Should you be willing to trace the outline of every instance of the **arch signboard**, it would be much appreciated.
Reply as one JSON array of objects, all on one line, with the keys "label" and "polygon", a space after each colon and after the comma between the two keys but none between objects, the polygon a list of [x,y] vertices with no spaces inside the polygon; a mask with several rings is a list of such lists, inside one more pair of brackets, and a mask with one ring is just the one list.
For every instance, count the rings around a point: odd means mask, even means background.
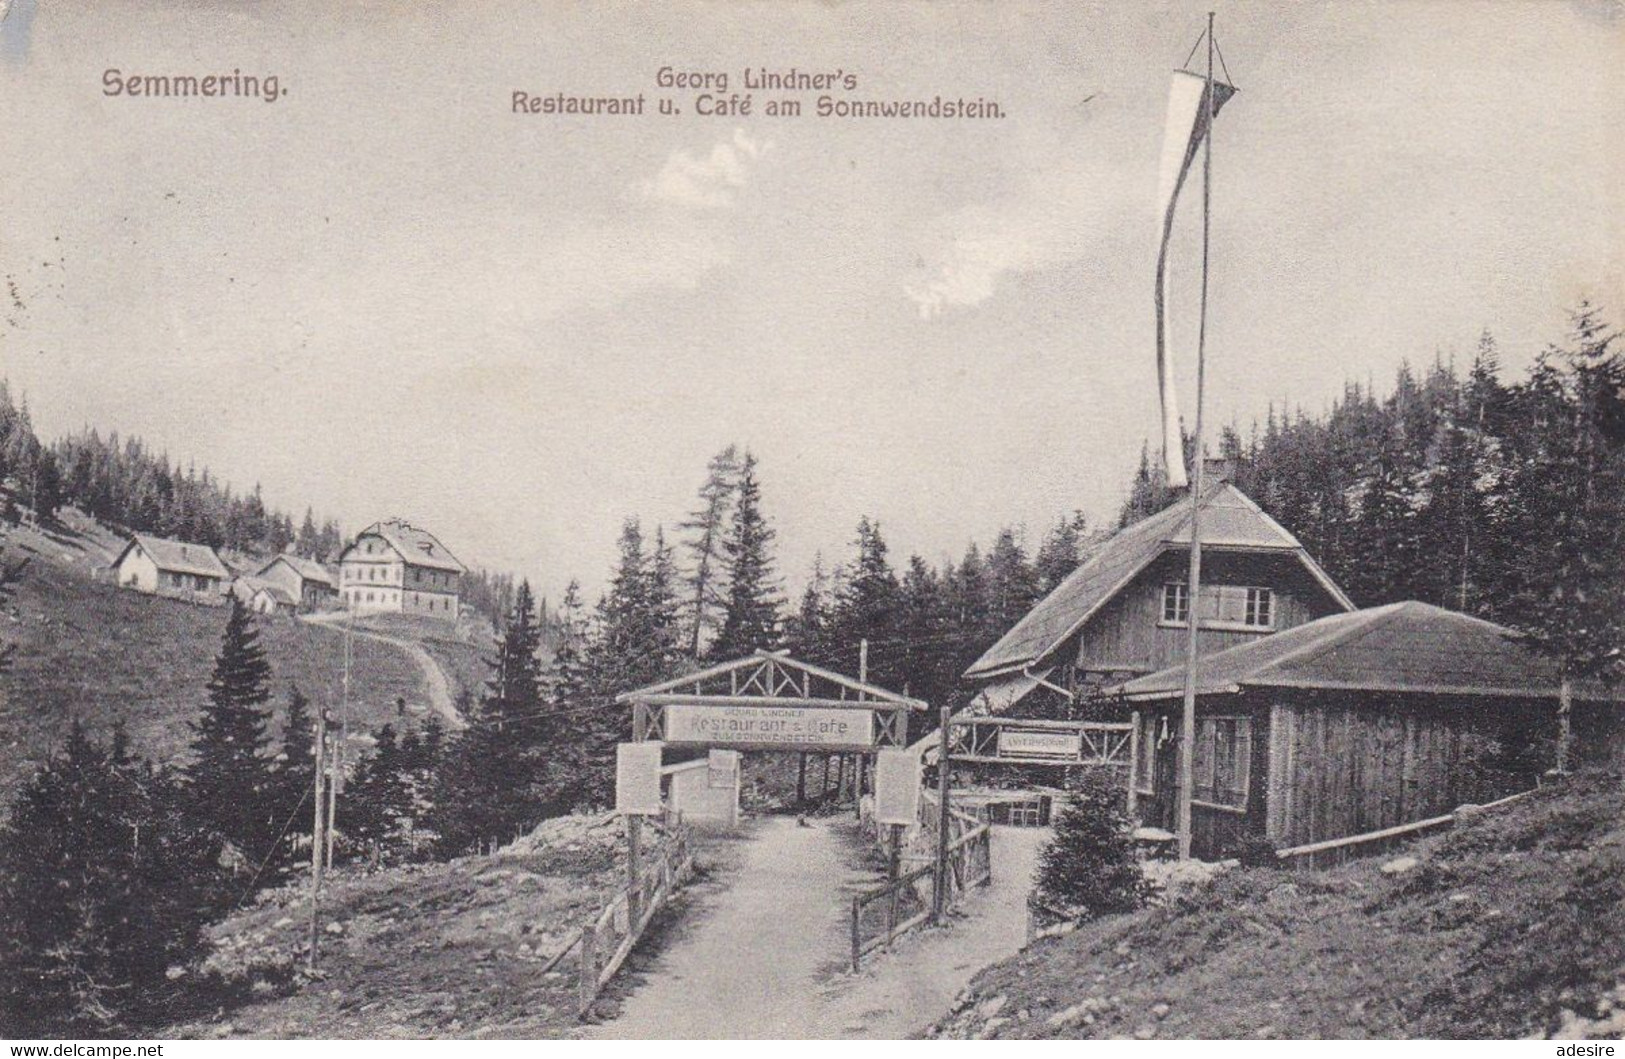
[{"label": "arch signboard", "polygon": [[873,753],[884,748],[904,748],[907,744],[909,712],[926,709],[926,703],[792,658],[785,652],[761,652],[617,696],[633,707],[633,741],[658,741],[667,745],[724,749],[848,753]]}]

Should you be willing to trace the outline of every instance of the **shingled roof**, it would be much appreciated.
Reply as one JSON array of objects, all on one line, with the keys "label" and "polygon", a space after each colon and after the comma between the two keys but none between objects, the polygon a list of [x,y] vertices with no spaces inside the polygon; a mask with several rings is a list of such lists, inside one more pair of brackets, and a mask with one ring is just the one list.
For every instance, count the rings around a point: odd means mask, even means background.
[{"label": "shingled roof", "polygon": [[226,580],[232,575],[212,547],[140,534],[135,534],[111,565],[117,567],[133,547],[140,547],[162,571],[195,575]]},{"label": "shingled roof", "polygon": [[[1107,602],[1166,550],[1189,551],[1191,504],[1182,501],[1121,530],[1029,612],[964,673],[967,679],[986,679],[1039,662],[1066,642]],[[1201,531],[1203,548],[1293,554],[1341,606],[1353,610],[1352,602],[1288,531],[1275,522],[1234,485],[1223,481],[1203,492]]]},{"label": "shingled roof", "polygon": [[304,580],[311,581],[332,587],[333,583],[331,576],[325,567],[317,561],[289,553],[284,553],[277,556],[260,568],[257,575],[262,577],[274,566],[279,563],[285,563]]},{"label": "shingled roof", "polygon": [[[1560,677],[1556,662],[1521,642],[1512,630],[1494,623],[1413,600],[1324,618],[1198,659],[1197,688],[1199,694],[1233,693],[1247,687],[1274,687],[1516,698],[1556,698]],[[1179,665],[1126,682],[1116,690],[1135,700],[1167,699],[1182,696],[1185,666]],[[1576,682],[1573,697],[1581,700],[1625,702],[1625,689],[1610,690],[1595,682]]]},{"label": "shingled roof", "polygon": [[376,523],[357,534],[358,541],[362,536],[374,535],[382,538],[410,565],[459,573],[466,571],[464,565],[430,533],[399,518]]}]

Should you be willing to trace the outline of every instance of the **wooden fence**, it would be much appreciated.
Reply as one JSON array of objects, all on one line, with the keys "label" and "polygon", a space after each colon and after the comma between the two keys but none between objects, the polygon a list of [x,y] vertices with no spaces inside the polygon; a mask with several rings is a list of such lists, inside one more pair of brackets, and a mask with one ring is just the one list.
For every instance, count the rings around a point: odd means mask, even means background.
[{"label": "wooden fence", "polygon": [[638,872],[603,908],[592,916],[570,943],[553,956],[549,969],[560,961],[572,948],[579,948],[578,1014],[584,1018],[602,989],[612,979],[643,934],[651,920],[688,878],[693,867],[689,829],[679,820],[667,827],[658,848],[644,855]]},{"label": "wooden fence", "polygon": [[1349,860],[1388,851],[1417,838],[1456,826],[1464,814],[1483,811],[1505,805],[1527,796],[1533,791],[1525,791],[1481,805],[1460,807],[1454,812],[1380,830],[1278,850],[1276,856],[1288,867],[1323,868],[1335,866]]},{"label": "wooden fence", "polygon": [[[898,873],[895,879],[853,895],[850,913],[851,968],[856,972],[864,955],[892,945],[897,937],[931,920],[933,904],[948,909],[972,887],[990,884],[992,875],[991,854],[991,827],[987,822],[950,806],[946,865],[939,877],[935,860],[939,814],[937,797],[929,791],[922,792],[915,845],[933,850],[931,863]],[[935,890],[944,888],[939,900]]]}]

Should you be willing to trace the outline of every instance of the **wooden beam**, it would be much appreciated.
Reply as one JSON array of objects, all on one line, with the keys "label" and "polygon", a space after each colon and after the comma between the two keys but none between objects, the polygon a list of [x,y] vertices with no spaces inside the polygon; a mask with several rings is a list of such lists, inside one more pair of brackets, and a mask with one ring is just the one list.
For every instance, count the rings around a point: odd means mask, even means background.
[{"label": "wooden beam", "polygon": [[876,712],[880,705],[887,712],[895,712],[896,706],[868,701],[752,695],[697,695],[677,693],[637,694],[630,702],[662,706],[749,707],[781,708],[785,709],[804,708],[861,710]]}]

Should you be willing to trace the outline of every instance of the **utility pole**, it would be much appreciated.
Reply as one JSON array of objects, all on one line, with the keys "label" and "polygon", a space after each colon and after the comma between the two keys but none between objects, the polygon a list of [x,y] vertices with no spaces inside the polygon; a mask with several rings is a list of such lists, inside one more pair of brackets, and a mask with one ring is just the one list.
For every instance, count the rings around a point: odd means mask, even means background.
[{"label": "utility pole", "polygon": [[1201,559],[1200,518],[1204,472],[1203,411],[1205,383],[1205,345],[1207,322],[1209,245],[1214,98],[1214,13],[1209,11],[1207,33],[1207,69],[1203,103],[1205,108],[1202,249],[1202,270],[1198,344],[1197,386],[1193,462],[1191,481],[1190,551],[1187,600],[1187,649],[1180,737],[1177,759],[1178,770],[1177,829],[1179,859],[1184,860],[1191,857],[1192,836],[1193,758],[1196,724],[1196,701],[1199,636]]},{"label": "utility pole", "polygon": [[340,729],[331,760],[331,774],[329,778],[326,841],[326,863],[331,866],[333,860],[334,833],[336,828],[337,791],[342,777],[342,754],[348,735],[348,706],[351,688],[354,612],[353,606],[347,618],[345,632],[343,670],[339,723]]},{"label": "utility pole", "polygon": [[[862,782],[865,758],[863,754],[854,754],[854,810],[856,818],[861,821],[861,806]],[[868,640],[864,638],[860,640],[859,665],[859,683],[866,685],[868,681]],[[859,691],[860,700],[866,700],[868,693]],[[894,850],[896,843],[896,834],[894,830]]]},{"label": "utility pole", "polygon": [[311,859],[312,863],[310,931],[308,962],[308,969],[314,972],[317,962],[320,931],[319,914],[319,901],[324,872],[324,815],[323,782],[327,720],[325,706],[317,705],[314,722],[314,799]]}]

